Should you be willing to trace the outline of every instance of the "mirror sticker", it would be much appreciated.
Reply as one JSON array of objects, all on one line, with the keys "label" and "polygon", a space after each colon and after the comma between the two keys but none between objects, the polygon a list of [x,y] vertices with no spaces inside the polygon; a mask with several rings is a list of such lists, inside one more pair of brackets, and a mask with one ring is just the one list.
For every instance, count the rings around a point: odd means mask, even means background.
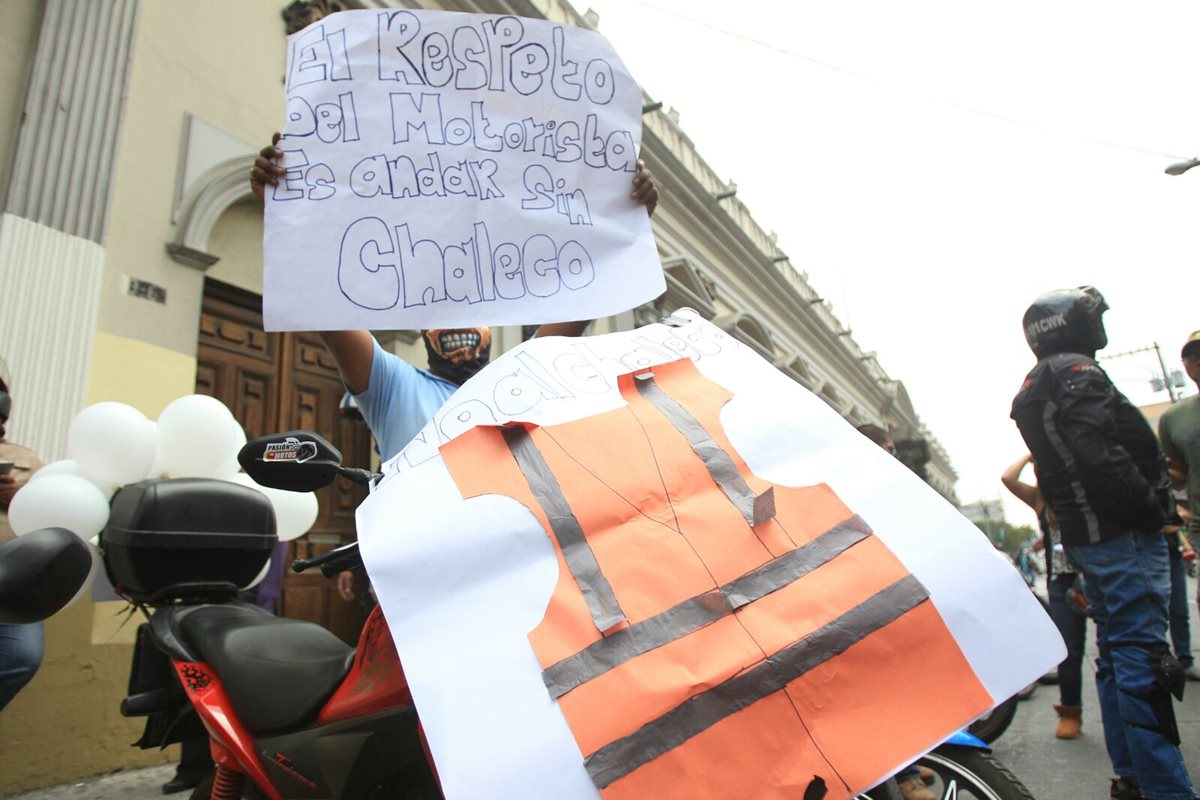
[{"label": "mirror sticker", "polygon": [[316,443],[309,441],[303,441],[290,436],[281,442],[268,443],[263,456],[263,462],[287,462],[304,463],[314,458],[318,452]]}]

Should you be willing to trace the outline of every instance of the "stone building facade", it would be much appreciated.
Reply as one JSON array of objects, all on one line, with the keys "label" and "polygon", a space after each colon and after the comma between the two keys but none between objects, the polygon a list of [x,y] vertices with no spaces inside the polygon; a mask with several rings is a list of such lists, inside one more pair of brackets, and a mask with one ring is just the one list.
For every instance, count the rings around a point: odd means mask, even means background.
[{"label": "stone building facade", "polygon": [[[8,0],[0,38],[0,352],[13,372],[15,406],[9,438],[37,449],[47,462],[65,456],[67,423],[83,405],[103,400],[126,401],[154,419],[171,399],[200,390],[219,395],[252,433],[299,426],[324,430],[359,460],[370,456],[362,425],[337,416],[340,384],[315,337],[261,331],[261,213],[250,197],[247,175],[255,153],[279,125],[286,26],[327,8],[322,2],[285,4],[280,0]],[[855,424],[877,423],[892,432],[904,461],[953,502],[955,474],[945,452],[921,422],[901,382],[888,375],[833,314],[829,305],[706,163],[670,110],[645,97],[642,155],[655,174],[664,198],[652,221],[669,290],[650,305],[595,323],[594,332],[625,329],[690,306],[750,346]],[[128,675],[133,622],[125,622],[120,602],[83,600],[47,624],[47,658],[39,675],[0,717],[0,795],[171,757],[129,749],[140,727],[116,713]],[[564,0],[366,0],[331,3],[343,7],[423,7],[546,18],[584,27],[595,23]],[[297,576],[286,588],[285,612],[348,628],[353,616],[313,581]],[[322,498],[322,517],[304,552],[331,547],[352,533],[353,493],[339,490]],[[380,333],[386,346],[420,364],[425,356],[413,332]],[[496,330],[493,346],[505,350],[522,340],[520,327]]]}]

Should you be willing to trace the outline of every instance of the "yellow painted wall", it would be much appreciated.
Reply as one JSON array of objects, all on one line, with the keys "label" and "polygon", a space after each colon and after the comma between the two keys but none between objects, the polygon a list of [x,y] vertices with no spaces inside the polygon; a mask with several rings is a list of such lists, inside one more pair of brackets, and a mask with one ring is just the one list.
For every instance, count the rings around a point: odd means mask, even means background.
[{"label": "yellow painted wall", "polygon": [[[283,121],[283,77],[286,36],[280,12],[287,2],[272,0],[157,0],[141,3],[128,94],[117,157],[98,325],[100,331],[151,342],[187,355],[195,355],[204,273],[171,260],[164,247],[177,233],[172,217],[186,111],[246,142],[265,145]],[[168,290],[165,305],[127,297],[119,288],[122,275],[149,281]]]},{"label": "yellow painted wall", "polygon": [[[129,88],[116,164],[99,311],[86,402],[113,400],[129,403],[154,420],[170,401],[195,389],[195,355],[204,273],[171,261],[163,246],[176,235],[172,212],[185,111],[191,113],[245,141],[266,144],[283,119],[282,81],[285,40],[280,11],[287,0],[157,0],[140,4]],[[0,795],[177,758],[176,750],[143,752],[128,746],[140,735],[141,721],[119,717],[118,706],[125,693],[132,650],[128,643],[133,627],[113,628],[118,603],[95,604],[86,599],[47,622],[47,654],[41,671],[0,717]],[[212,232],[209,251],[222,258],[208,275],[252,291],[261,291],[261,213],[250,204],[238,204],[225,213]],[[16,77],[30,56],[40,4],[34,0],[0,0],[6,24],[0,27],[0,68],[0,100],[0,128],[16,117],[25,79]],[[120,289],[122,275],[147,280],[168,289],[165,305],[126,296]],[[419,342],[400,348],[419,365],[425,365],[424,348]],[[0,156],[6,152],[6,131],[0,129]],[[519,329],[513,329],[508,346],[519,340]]]},{"label": "yellow painted wall", "polygon": [[117,710],[127,685],[132,652],[130,645],[91,646],[93,604],[85,598],[46,622],[46,651],[43,665],[35,677],[0,714],[0,796],[32,788],[56,784],[133,767],[172,762],[178,758],[178,748],[144,751],[128,746],[141,735],[142,721],[122,718]]},{"label": "yellow painted wall", "polygon": [[214,226],[209,241],[208,252],[219,257],[219,261],[207,270],[206,276],[259,295],[263,294],[262,255],[263,225],[263,213],[256,200],[248,200],[237,203],[226,210]]},{"label": "yellow painted wall", "polygon": [[[42,667],[32,681],[0,715],[0,795],[140,766],[170,762],[177,758],[177,749],[144,751],[128,746],[140,736],[143,720],[127,720],[118,714],[119,703],[125,696],[132,654],[131,642],[138,618],[121,626],[118,614],[128,607],[122,602],[93,603],[88,597],[46,622],[47,651]],[[98,332],[95,339],[87,403],[112,400],[131,404],[153,419],[174,398],[194,392],[196,360],[177,352],[140,341]]]},{"label": "yellow painted wall", "polygon": [[[196,347],[204,274],[170,260],[163,246],[176,235],[172,215],[185,111],[196,115],[246,141],[266,143],[283,118],[282,78],[285,34],[280,12],[284,0],[205,0],[156,0],[140,4],[128,93],[116,163],[99,312],[86,397],[88,404],[109,399],[128,403],[154,419],[171,400],[194,391]],[[117,709],[125,693],[132,654],[132,624],[120,629],[112,624],[120,603],[93,603],[87,598],[47,622],[47,654],[40,672],[0,716],[0,796],[34,787],[59,784],[112,771],[174,760],[178,749],[145,752],[128,746],[140,735],[142,721],[121,718]],[[8,120],[17,120],[40,11],[38,0],[3,0],[5,25],[0,26],[0,67],[0,104],[0,152],[7,152],[12,132]],[[254,251],[261,253],[261,213],[239,206],[219,230],[226,280],[249,288],[262,275]],[[123,275],[150,281],[168,290],[165,305],[126,296],[120,289]],[[0,158],[0,179],[8,159]]]},{"label": "yellow painted wall", "polygon": [[[98,331],[95,336],[86,402],[90,404],[103,401],[119,401],[133,406],[155,420],[164,407],[175,398],[195,392],[196,362],[194,357],[184,355],[176,351],[138,340]],[[198,329],[192,331],[193,340],[198,334]]]}]

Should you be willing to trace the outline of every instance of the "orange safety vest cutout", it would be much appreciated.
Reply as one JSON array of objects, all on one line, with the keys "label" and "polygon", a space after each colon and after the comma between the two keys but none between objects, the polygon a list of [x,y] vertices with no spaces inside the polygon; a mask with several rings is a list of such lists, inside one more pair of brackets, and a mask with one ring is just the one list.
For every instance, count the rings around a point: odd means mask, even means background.
[{"label": "orange safety vest cutout", "polygon": [[[442,446],[442,457],[463,498],[499,493],[529,507],[553,541],[559,562],[559,576],[543,620],[529,635],[551,694],[557,698],[591,775],[606,800],[658,797],[715,798],[797,797],[818,776],[836,793],[860,791],[885,771],[988,708],[992,702],[919,582],[828,486],[774,487],[751,473],[725,436],[718,414],[731,395],[685,359],[619,378],[625,408],[554,426],[477,427]],[[905,698],[920,698],[920,713],[904,713]]]}]

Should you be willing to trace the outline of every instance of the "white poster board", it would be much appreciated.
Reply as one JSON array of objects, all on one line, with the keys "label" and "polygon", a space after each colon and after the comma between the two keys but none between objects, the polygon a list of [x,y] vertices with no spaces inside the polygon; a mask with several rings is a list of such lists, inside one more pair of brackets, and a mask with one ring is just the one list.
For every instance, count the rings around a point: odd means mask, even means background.
[{"label": "white poster board", "polygon": [[553,322],[597,318],[624,311],[666,290],[645,208],[630,199],[641,137],[641,92],[607,41],[597,33],[541,20],[435,11],[361,10],[333,14],[288,37],[285,124],[279,144],[287,174],[276,187],[268,187],[264,242],[264,314],[267,330],[403,329]]},{"label": "white poster board", "polygon": [[[462,387],[403,452],[384,466],[386,477],[357,512],[363,556],[395,640],[448,798],[594,798],[600,796],[558,701],[551,698],[528,634],[542,620],[561,568],[550,538],[527,506],[496,493],[463,500],[439,447],[483,427],[518,421],[550,428],[626,407],[616,376],[690,358],[703,377],[734,395],[721,412],[720,425],[753,474],[779,487],[825,484],[871,526],[875,535],[922,585],[989,705],[1008,698],[1059,662],[1066,653],[1060,635],[1016,571],[977,528],[896,459],[858,433],[822,401],[735,340],[691,312],[679,312],[673,325],[659,324],[598,337],[533,339],[499,358]],[[889,684],[901,664],[918,664],[936,687],[946,666],[905,649],[879,664],[884,703],[868,709],[877,722],[911,720],[911,696]],[[944,738],[970,717],[926,736],[865,779],[880,780]],[[779,776],[755,773],[739,783],[740,796],[801,796],[793,787],[769,784]],[[881,745],[878,725],[850,732]],[[923,719],[934,714],[932,691],[922,696]],[[616,439],[595,443],[596,449],[627,447]],[[843,789],[830,782],[830,797],[847,796]]]}]

